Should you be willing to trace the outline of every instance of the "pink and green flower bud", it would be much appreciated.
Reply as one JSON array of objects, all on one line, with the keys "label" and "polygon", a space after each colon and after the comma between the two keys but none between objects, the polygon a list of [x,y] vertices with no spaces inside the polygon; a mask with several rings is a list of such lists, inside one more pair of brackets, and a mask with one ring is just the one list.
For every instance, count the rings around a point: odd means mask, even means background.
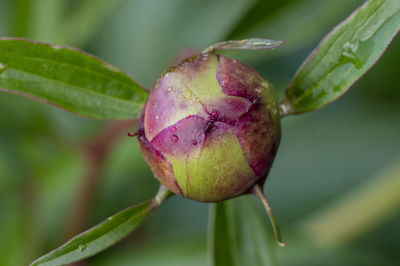
[{"label": "pink and green flower bud", "polygon": [[256,184],[263,183],[270,169],[279,145],[281,133],[278,104],[271,84],[265,80],[253,69],[233,59],[212,53],[204,53],[185,60],[181,63],[171,68],[162,75],[152,90],[142,113],[139,141],[143,155],[158,180],[175,193],[194,200],[208,202],[215,202],[238,196],[251,190]]}]

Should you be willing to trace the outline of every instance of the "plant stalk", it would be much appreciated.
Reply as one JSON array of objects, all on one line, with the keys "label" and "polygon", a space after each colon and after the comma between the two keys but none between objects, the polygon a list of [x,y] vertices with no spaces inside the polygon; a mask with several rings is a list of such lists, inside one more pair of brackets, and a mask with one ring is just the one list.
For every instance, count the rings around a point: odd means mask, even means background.
[{"label": "plant stalk", "polygon": [[286,97],[284,97],[279,103],[280,114],[281,118],[288,116],[293,114],[293,108],[289,101],[288,101]]},{"label": "plant stalk", "polygon": [[161,205],[161,203],[171,196],[174,195],[169,189],[164,186],[165,185],[160,184],[159,190],[156,196],[154,197],[153,202],[157,206]]}]

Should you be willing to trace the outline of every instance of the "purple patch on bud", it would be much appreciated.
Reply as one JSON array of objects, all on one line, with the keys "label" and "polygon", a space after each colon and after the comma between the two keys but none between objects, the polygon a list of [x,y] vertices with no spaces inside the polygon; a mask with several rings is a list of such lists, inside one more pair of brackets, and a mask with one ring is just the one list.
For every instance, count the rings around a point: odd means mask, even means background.
[{"label": "purple patch on bud", "polygon": [[139,141],[140,148],[146,162],[150,167],[152,171],[156,178],[166,186],[173,192],[176,194],[183,195],[182,191],[179,186],[174,177],[172,166],[165,158],[160,152],[153,148],[153,147],[143,135],[138,137]]},{"label": "purple patch on bud", "polygon": [[257,97],[261,97],[260,85],[264,80],[255,70],[248,66],[240,63],[236,63],[237,61],[233,59],[222,56],[219,56],[219,62],[217,72],[217,79],[224,93],[231,96],[236,96],[243,97],[250,100],[252,103]]},{"label": "purple patch on bud", "polygon": [[[163,130],[151,141],[151,145],[157,150],[163,154],[175,157],[178,156],[185,156],[190,153],[193,148],[193,140],[196,140],[196,145],[201,146],[204,140],[205,136],[203,132],[203,129],[207,122],[203,118],[196,116],[191,116],[179,121],[179,122],[169,128]],[[170,129],[170,128],[177,128],[173,134]]]},{"label": "purple patch on bud", "polygon": [[227,95],[244,97],[250,100],[253,104],[249,111],[242,115],[237,122],[237,136],[249,164],[258,176],[266,176],[275,157],[280,140],[280,121],[277,117],[278,110],[276,104],[276,99],[273,97],[265,97],[263,93],[266,88],[262,86],[270,86],[255,70],[243,64],[236,64],[234,59],[224,57],[220,57],[217,73],[217,78],[223,90]]}]

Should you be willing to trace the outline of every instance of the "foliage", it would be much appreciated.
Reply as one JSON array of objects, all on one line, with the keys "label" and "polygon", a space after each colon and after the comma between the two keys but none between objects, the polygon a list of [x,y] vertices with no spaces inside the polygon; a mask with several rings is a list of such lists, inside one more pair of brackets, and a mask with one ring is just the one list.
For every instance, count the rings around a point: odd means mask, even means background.
[{"label": "foliage", "polygon": [[335,100],[339,97],[375,63],[399,30],[400,20],[400,2],[395,0],[390,1],[368,1],[334,29],[326,37],[310,55],[299,69],[286,92],[284,101],[286,101],[292,113],[297,113],[315,110]]},{"label": "foliage", "polygon": [[135,82],[125,74],[111,65],[77,50],[61,46],[44,44],[21,39],[2,38],[0,42],[0,69],[1,73],[0,86],[7,91],[33,97],[43,102],[53,104],[68,111],[91,118],[104,119],[116,119],[137,117],[146,98],[147,93]]}]

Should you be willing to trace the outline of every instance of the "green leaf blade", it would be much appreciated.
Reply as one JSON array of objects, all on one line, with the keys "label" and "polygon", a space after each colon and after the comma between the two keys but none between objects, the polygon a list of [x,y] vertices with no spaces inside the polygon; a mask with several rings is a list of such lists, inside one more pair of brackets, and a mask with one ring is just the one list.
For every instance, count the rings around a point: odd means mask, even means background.
[{"label": "green leaf blade", "polygon": [[241,197],[239,198],[230,200],[214,204],[211,208],[209,243],[210,249],[209,249],[212,265],[223,266],[258,265],[262,266],[275,265],[275,259],[272,248],[273,243],[270,242],[266,228],[268,220],[262,218],[259,214],[259,210],[251,199],[247,197]]},{"label": "green leaf blade", "polygon": [[312,53],[308,57],[298,70],[289,88],[286,90],[285,97],[282,103],[284,108],[291,114],[301,113],[315,110],[335,100],[341,96],[363,75],[375,64],[400,29],[400,2],[396,0],[378,1],[380,0],[370,0],[355,11],[345,20],[337,26],[326,36]]},{"label": "green leaf blade", "polygon": [[90,118],[101,119],[128,119],[138,116],[147,96],[147,92],[127,75],[113,66],[77,49],[13,38],[0,38],[0,87],[4,91],[25,95],[57,106],[68,111]]},{"label": "green leaf blade", "polygon": [[59,265],[63,265],[75,262],[94,255],[106,249],[122,239],[139,226],[144,219],[158,206],[153,200],[150,200],[128,208],[109,218],[100,224],[77,236],[72,239],[59,248],[43,256],[32,263],[31,266]]}]

